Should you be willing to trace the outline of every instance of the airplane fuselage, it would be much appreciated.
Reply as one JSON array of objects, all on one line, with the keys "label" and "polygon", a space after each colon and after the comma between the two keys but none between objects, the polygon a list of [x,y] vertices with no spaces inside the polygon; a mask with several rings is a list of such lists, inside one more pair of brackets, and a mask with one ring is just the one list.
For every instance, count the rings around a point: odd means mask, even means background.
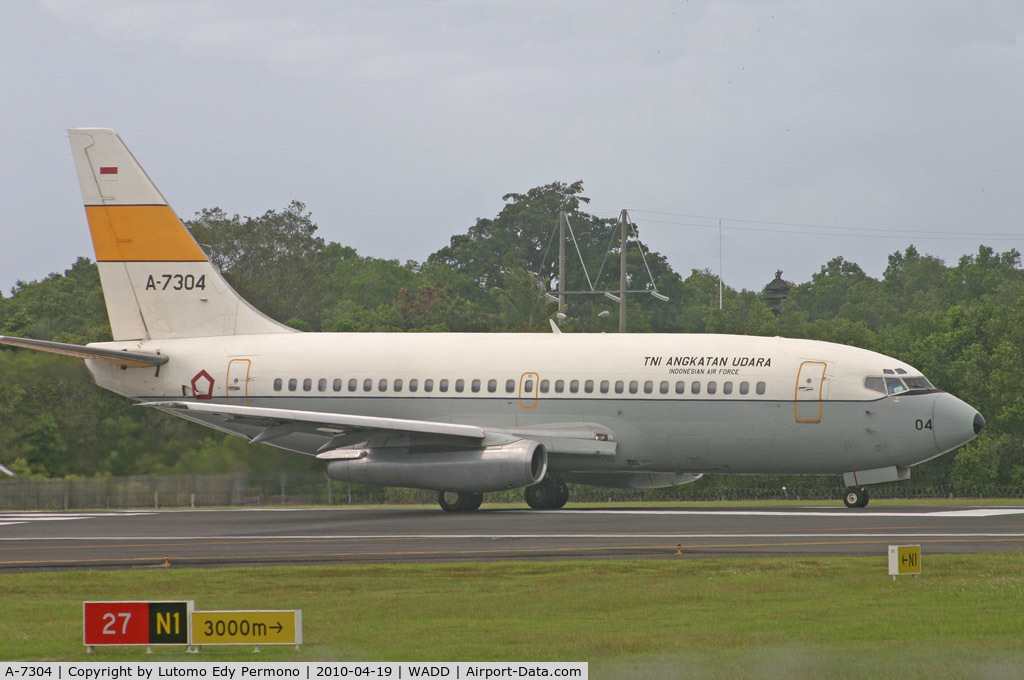
[{"label": "airplane fuselage", "polygon": [[[248,335],[100,344],[96,346],[166,354],[171,360],[158,369],[122,369],[105,362],[89,361],[89,367],[100,385],[138,401],[197,399],[218,403],[459,423],[510,429],[585,422],[605,427],[617,447],[613,455],[550,454],[550,469],[568,479],[586,472],[835,474],[893,466],[910,467],[962,444],[976,411],[955,397],[934,389],[911,389],[893,394],[867,388],[865,380],[920,376],[920,372],[904,363],[875,352],[819,341],[743,336],[674,334],[320,334]],[[312,455],[320,442],[298,433],[276,439],[272,444]],[[246,435],[245,430],[218,423],[220,428]],[[194,419],[217,425],[201,415]]]}]

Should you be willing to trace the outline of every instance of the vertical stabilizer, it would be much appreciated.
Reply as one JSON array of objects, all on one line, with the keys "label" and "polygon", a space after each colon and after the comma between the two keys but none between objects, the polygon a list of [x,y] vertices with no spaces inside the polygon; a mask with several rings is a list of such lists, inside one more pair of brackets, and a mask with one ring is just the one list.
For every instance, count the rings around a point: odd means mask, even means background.
[{"label": "vertical stabilizer", "polygon": [[114,340],[153,339],[290,332],[294,331],[264,315],[238,295],[216,270],[114,130],[99,128],[69,129],[71,144]]}]

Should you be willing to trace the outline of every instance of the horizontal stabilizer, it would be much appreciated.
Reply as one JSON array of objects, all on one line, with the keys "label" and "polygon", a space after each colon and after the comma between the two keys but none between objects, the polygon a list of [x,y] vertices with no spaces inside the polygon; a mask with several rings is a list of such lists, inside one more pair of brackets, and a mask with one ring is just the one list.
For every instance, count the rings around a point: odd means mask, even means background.
[{"label": "horizontal stabilizer", "polygon": [[169,360],[166,355],[138,352],[116,350],[64,343],[6,336],[0,336],[0,344],[21,347],[86,359],[100,360],[127,367],[150,367],[163,365]]}]

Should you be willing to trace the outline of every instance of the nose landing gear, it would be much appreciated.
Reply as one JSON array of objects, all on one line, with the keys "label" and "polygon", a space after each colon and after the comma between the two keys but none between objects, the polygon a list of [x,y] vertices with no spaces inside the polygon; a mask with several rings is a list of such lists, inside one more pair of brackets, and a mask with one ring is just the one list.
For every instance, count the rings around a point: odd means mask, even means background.
[{"label": "nose landing gear", "polygon": [[869,496],[867,490],[862,487],[851,487],[846,488],[843,494],[843,501],[848,508],[863,508],[869,503]]}]

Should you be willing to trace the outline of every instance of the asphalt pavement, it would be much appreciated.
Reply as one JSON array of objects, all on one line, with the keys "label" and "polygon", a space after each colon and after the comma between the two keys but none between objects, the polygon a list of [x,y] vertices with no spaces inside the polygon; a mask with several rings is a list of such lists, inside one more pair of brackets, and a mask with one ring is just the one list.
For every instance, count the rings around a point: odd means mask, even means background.
[{"label": "asphalt pavement", "polygon": [[246,565],[439,562],[555,559],[753,557],[769,556],[886,555],[889,544],[921,544],[923,554],[994,552],[1024,552],[1024,507],[872,506],[860,510],[826,507],[647,508],[643,506],[549,511],[486,509],[471,513],[448,513],[432,508],[364,508],[41,512],[0,512],[0,571],[106,568],[218,567]]}]

